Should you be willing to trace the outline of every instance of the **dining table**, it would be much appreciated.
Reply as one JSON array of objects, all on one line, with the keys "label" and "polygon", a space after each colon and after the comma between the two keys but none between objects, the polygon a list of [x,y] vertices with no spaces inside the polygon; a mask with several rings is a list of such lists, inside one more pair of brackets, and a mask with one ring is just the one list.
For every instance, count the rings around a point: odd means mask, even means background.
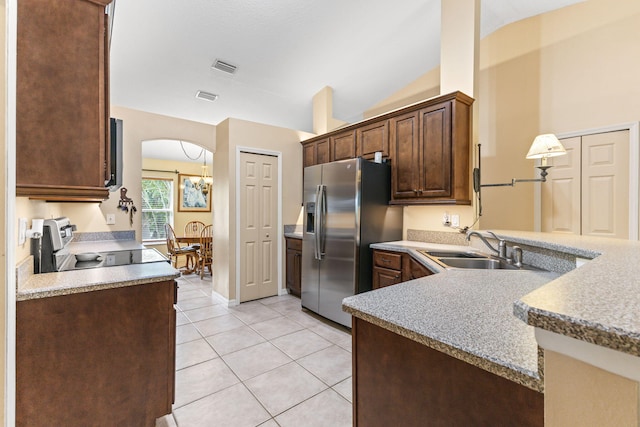
[{"label": "dining table", "polygon": [[[176,236],[176,241],[179,245],[182,244],[192,245],[195,244],[200,244],[202,238],[206,242],[207,240],[210,244],[213,241],[211,236],[203,238],[199,236]],[[199,260],[199,253],[197,249],[194,254],[195,257],[193,269],[186,269],[184,273],[190,274],[198,272]]]}]

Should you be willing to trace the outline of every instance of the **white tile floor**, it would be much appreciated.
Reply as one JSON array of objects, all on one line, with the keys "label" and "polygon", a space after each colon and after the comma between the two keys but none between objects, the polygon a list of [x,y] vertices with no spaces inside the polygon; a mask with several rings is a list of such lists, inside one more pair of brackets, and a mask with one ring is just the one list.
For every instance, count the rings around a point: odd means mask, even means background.
[{"label": "white tile floor", "polygon": [[351,336],[348,329],[324,320],[302,309],[298,298],[289,295],[273,297],[228,308],[211,295],[210,282],[195,275],[187,275],[178,279],[179,289],[177,321],[176,380],[176,399],[172,414],[158,420],[157,426],[197,427],[202,426],[242,427],[279,427],[352,426]]}]

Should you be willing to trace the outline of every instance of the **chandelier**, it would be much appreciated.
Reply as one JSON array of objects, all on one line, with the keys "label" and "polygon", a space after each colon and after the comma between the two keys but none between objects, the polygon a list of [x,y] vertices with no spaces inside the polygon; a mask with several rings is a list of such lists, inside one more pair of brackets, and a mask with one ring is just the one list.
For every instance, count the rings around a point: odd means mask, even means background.
[{"label": "chandelier", "polygon": [[201,167],[201,175],[198,177],[194,177],[190,178],[191,183],[196,190],[201,192],[205,197],[210,192],[213,181],[212,177],[208,175],[208,170],[206,160],[206,153],[203,147],[200,152],[197,156],[193,157],[189,156],[186,151],[183,145],[183,141],[180,141],[180,145],[184,154],[188,159],[193,160],[197,160],[201,157],[203,157],[203,164]]},{"label": "chandelier", "polygon": [[206,161],[206,154],[204,158],[203,166],[201,166],[201,177],[194,179],[198,182],[193,182],[194,186],[197,190],[202,192],[202,194],[206,196],[209,192],[211,188],[212,182],[212,177],[209,176]]}]

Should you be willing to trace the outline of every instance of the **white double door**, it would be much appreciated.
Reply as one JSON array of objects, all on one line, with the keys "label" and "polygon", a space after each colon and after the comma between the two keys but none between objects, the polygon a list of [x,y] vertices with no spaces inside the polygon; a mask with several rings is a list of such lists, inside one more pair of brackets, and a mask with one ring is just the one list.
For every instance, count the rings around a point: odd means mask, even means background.
[{"label": "white double door", "polygon": [[542,231],[629,239],[629,130],[624,130],[560,139],[567,151],[567,155],[548,159],[553,166],[546,183],[542,184]]},{"label": "white double door", "polygon": [[277,254],[278,182],[278,160],[275,156],[240,152],[240,198],[240,291],[239,302],[245,302],[278,294]]}]

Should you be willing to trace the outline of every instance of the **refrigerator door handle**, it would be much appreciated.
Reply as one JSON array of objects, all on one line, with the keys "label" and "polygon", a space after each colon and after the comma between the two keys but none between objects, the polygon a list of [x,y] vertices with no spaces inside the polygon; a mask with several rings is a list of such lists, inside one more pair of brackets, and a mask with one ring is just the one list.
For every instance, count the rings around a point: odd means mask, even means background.
[{"label": "refrigerator door handle", "polygon": [[325,255],[326,233],[325,229],[326,227],[326,216],[327,212],[326,193],[326,185],[322,184],[319,187],[319,193],[320,197],[319,206],[318,210],[320,215],[318,215],[319,221],[319,233],[315,236],[318,236],[318,252],[319,256],[318,259],[322,260]]},{"label": "refrigerator door handle", "polygon": [[320,207],[321,189],[321,185],[317,185],[316,190],[315,202],[314,223],[314,259],[319,260],[321,259],[320,254]]}]

